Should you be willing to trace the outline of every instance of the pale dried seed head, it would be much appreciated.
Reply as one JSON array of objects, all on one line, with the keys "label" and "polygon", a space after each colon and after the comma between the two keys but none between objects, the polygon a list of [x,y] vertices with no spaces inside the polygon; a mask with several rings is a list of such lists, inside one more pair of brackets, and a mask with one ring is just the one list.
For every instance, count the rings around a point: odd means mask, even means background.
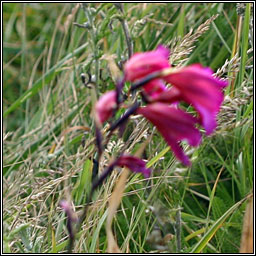
[{"label": "pale dried seed head", "polygon": [[253,97],[253,86],[245,86],[246,81],[245,80],[243,84],[242,84],[241,88],[238,89],[234,98],[231,98],[229,95],[225,96],[223,104],[221,107],[220,113],[218,115],[218,122],[217,133],[225,131],[244,124],[249,121],[250,121],[248,118],[241,120],[238,124],[237,119],[237,112],[242,106],[246,106],[247,105],[252,101]]},{"label": "pale dried seed head", "polygon": [[[224,75],[224,74],[232,71],[233,72],[238,72],[239,70],[240,63],[241,57],[238,56],[238,52],[233,58],[229,60],[227,59],[221,68],[219,68],[213,76],[216,77],[220,77]],[[247,54],[250,54],[253,50],[253,48],[250,48],[247,52]],[[247,63],[250,63],[253,59],[254,58],[249,58],[251,59],[248,59]]]},{"label": "pale dried seed head", "polygon": [[204,34],[209,28],[210,23],[215,20],[218,16],[218,13],[207,20],[196,29],[194,33],[193,34],[193,29],[190,29],[189,33],[186,34],[183,38],[177,37],[173,39],[172,40],[169,44],[169,47],[171,51],[170,59],[169,59],[171,64],[175,64],[178,66],[182,66],[183,62],[184,64],[184,59],[191,53],[194,48],[194,44],[202,34]]}]

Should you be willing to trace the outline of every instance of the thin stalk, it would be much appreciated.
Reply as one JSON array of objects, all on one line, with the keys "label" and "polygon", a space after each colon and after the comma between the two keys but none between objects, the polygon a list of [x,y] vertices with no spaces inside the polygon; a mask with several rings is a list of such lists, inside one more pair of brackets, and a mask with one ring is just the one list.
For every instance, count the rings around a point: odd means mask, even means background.
[{"label": "thin stalk", "polygon": [[124,31],[125,36],[128,49],[128,56],[130,59],[133,54],[133,45],[132,40],[130,35],[127,21],[125,19],[121,19],[120,21],[123,29]]},{"label": "thin stalk", "polygon": [[132,58],[131,57],[133,54],[133,46],[132,39],[130,35],[128,24],[125,18],[124,12],[123,5],[122,3],[118,3],[114,5],[116,6],[116,8],[121,12],[122,16],[123,17],[118,17],[119,20],[122,26],[124,33],[128,50],[128,58]]},{"label": "thin stalk", "polygon": [[177,252],[179,253],[181,250],[181,210],[179,207],[176,214],[176,240]]},{"label": "thin stalk", "polygon": [[[240,39],[241,35],[242,21],[242,16],[238,16],[237,20],[236,29],[235,37],[232,51],[231,60],[239,51]],[[235,96],[234,95],[234,90],[236,79],[236,72],[232,71],[231,71],[229,75],[228,73],[228,77],[234,77],[231,82],[231,84],[230,89],[229,89],[231,93],[231,97]],[[234,63],[235,64],[238,62]]]},{"label": "thin stalk", "polygon": [[241,48],[241,58],[239,75],[238,84],[240,87],[242,83],[245,75],[245,71],[246,61],[248,58],[247,52],[248,48],[249,29],[250,17],[251,4],[249,3],[246,4],[245,16],[243,22],[243,26],[242,31],[243,29],[243,34]]},{"label": "thin stalk", "polygon": [[95,66],[95,86],[93,87],[92,94],[92,102],[93,104],[97,101],[98,95],[99,74],[99,57],[97,36],[97,30],[94,24],[92,14],[90,9],[87,3],[83,3],[83,9],[86,16],[89,24],[88,28],[90,29],[92,40],[92,47],[94,56]]}]

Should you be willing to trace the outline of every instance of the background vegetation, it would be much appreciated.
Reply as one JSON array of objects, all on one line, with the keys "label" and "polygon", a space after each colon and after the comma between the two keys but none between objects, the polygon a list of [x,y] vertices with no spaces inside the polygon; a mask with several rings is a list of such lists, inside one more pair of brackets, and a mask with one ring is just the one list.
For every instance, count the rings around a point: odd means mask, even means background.
[{"label": "background vegetation", "polygon": [[[85,10],[78,4],[44,3],[3,3],[3,186],[3,197],[4,251],[15,253],[56,253],[65,251],[67,243],[66,217],[59,205],[60,199],[72,197],[75,209],[78,215],[84,204],[89,190],[93,159],[95,151],[92,114],[93,90],[84,86],[80,78],[81,73],[90,74],[97,83],[97,94],[101,94],[115,87],[106,58],[111,54],[120,67],[128,55],[126,40],[121,22],[127,21],[135,52],[155,49],[157,45],[163,44],[171,48],[171,64],[181,66],[198,62],[213,69],[218,76],[229,79],[230,83],[219,119],[219,127],[214,135],[205,138],[198,149],[186,148],[193,162],[192,168],[185,168],[176,160],[164,141],[148,122],[140,118],[135,118],[128,127],[123,140],[116,136],[110,143],[100,167],[100,172],[122,148],[132,153],[151,135],[151,140],[146,149],[144,157],[154,172],[153,177],[144,181],[141,175],[130,175],[122,202],[113,224],[113,230],[120,248],[125,252],[141,253],[157,251],[174,252],[235,253],[239,252],[244,212],[247,200],[251,195],[253,186],[253,111],[252,90],[253,80],[252,57],[252,22],[250,5],[230,3],[148,3],[124,4],[124,14],[112,3],[88,4]],[[90,209],[82,230],[78,235],[75,246],[75,252],[106,252],[107,242],[104,226],[107,214],[106,210],[107,202],[119,173],[115,171],[94,197],[95,202]],[[90,127],[91,132],[84,132],[82,127]]]}]

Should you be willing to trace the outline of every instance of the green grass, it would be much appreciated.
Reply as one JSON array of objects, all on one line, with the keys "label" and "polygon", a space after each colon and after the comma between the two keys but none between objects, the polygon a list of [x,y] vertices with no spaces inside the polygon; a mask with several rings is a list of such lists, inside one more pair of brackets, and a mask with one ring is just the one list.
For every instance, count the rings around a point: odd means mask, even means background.
[{"label": "green grass", "polygon": [[[105,54],[114,55],[116,63],[127,58],[128,52],[125,37],[120,21],[116,17],[121,14],[112,3],[90,3],[87,12],[75,4],[47,3],[3,3],[3,149],[3,197],[4,253],[60,253],[65,251],[68,241],[66,218],[59,205],[60,199],[72,197],[76,213],[80,213],[86,201],[90,186],[92,163],[95,153],[94,132],[72,131],[61,138],[61,133],[70,126],[87,126],[93,130],[92,106],[95,98],[115,86],[108,69],[107,61],[101,57]],[[244,211],[253,186],[253,104],[252,97],[253,69],[248,68],[252,63],[251,58],[254,52],[247,54],[251,46],[248,40],[250,32],[250,4],[245,8],[242,26],[243,34],[239,45],[237,66],[229,65],[221,73],[221,78],[232,75],[233,87],[228,89],[224,107],[219,116],[219,125],[216,132],[210,137],[204,137],[200,148],[185,148],[193,163],[191,168],[186,168],[178,163],[162,138],[151,125],[141,118],[131,121],[127,128],[123,141],[114,136],[108,149],[104,154],[100,170],[125,146],[126,151],[134,153],[151,134],[152,138],[146,149],[147,166],[155,170],[152,178],[145,180],[138,174],[131,174],[127,183],[125,193],[113,224],[113,232],[122,251],[136,253],[159,252],[178,252],[177,239],[181,242],[181,253],[201,252],[206,253],[239,253]],[[134,3],[124,4],[124,17],[130,30],[134,48],[134,52],[152,50],[159,44],[167,45],[172,49],[174,65],[186,65],[198,62],[210,67],[216,71],[235,55],[233,46],[236,38],[238,16],[235,3],[167,3]],[[108,199],[119,175],[115,171],[94,196],[94,204],[90,207],[82,230],[77,234],[74,251],[80,253],[106,252],[107,242],[105,227]],[[149,240],[157,226],[163,235],[172,234],[173,238],[162,249],[156,241]],[[88,72],[96,76],[97,88],[89,89],[82,84],[79,74]],[[204,32],[196,29],[215,14],[220,14]],[[182,46],[183,38],[192,29],[197,38],[189,37]],[[84,24],[89,19],[88,28],[80,28],[72,23]],[[180,238],[176,231],[180,220]],[[177,213],[181,209],[180,219]]]}]

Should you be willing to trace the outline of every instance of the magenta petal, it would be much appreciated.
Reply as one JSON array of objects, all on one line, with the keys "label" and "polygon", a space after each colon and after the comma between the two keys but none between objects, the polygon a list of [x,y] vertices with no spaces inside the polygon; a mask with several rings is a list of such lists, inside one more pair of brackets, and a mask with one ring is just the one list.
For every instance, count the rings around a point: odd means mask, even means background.
[{"label": "magenta petal", "polygon": [[169,58],[170,53],[169,49],[168,49],[164,46],[163,45],[159,45],[156,50],[157,54],[158,52],[159,54],[167,59]]},{"label": "magenta petal", "polygon": [[116,91],[112,90],[102,95],[97,102],[95,108],[96,116],[97,120],[101,123],[103,123],[111,117],[114,109],[115,109],[116,105]]},{"label": "magenta petal", "polygon": [[212,72],[210,68],[204,68],[199,64],[195,64],[184,68],[165,77],[165,80],[170,83],[174,86],[179,90],[181,95],[180,98],[189,103],[193,105],[200,115],[201,123],[204,127],[207,135],[211,134],[216,127],[216,117],[224,98],[222,91],[223,87],[227,86],[227,82],[217,79],[212,76]]},{"label": "magenta petal", "polygon": [[172,144],[169,144],[175,155],[184,165],[189,166],[191,165],[191,163],[188,157],[188,156],[185,155],[183,150],[179,144],[177,143],[173,143],[169,142]]},{"label": "magenta petal", "polygon": [[159,102],[172,104],[176,103],[181,100],[182,100],[182,96],[180,92],[177,88],[173,87],[172,88],[168,90],[168,89],[157,95],[153,98],[154,103],[155,102]]},{"label": "magenta petal", "polygon": [[130,169],[131,171],[139,173],[142,173],[146,179],[147,178],[150,177],[151,171],[151,169],[147,168],[146,169],[146,165],[145,161],[141,160],[141,159],[134,156],[128,155],[123,155],[117,160],[116,165],[121,166],[121,167],[124,166]]},{"label": "magenta petal", "polygon": [[153,98],[155,98],[159,96],[162,92],[167,91],[167,88],[164,83],[161,79],[153,79],[145,85],[143,86],[143,90],[150,96]]},{"label": "magenta petal", "polygon": [[137,53],[132,56],[125,64],[124,68],[125,76],[126,80],[129,81],[133,82],[138,79],[143,77],[153,72],[162,70],[162,69],[170,67],[169,61],[168,58],[169,54],[169,50],[163,46],[159,46],[156,50],[141,53]]},{"label": "magenta petal", "polygon": [[141,114],[157,127],[158,131],[160,132],[171,148],[178,159],[183,162],[183,164],[188,165],[190,163],[187,157],[182,150],[179,145],[179,141],[185,140],[192,146],[199,146],[201,139],[201,135],[198,129],[193,126],[198,122],[198,119],[186,113],[181,110],[163,103],[154,103],[145,107],[137,109],[137,113]]},{"label": "magenta petal", "polygon": [[217,126],[216,116],[219,111],[221,103],[220,103],[218,107],[217,105],[215,110],[210,110],[207,108],[201,103],[192,103],[199,113],[201,117],[201,123],[204,128],[206,132],[206,135],[210,135],[215,129]]}]

